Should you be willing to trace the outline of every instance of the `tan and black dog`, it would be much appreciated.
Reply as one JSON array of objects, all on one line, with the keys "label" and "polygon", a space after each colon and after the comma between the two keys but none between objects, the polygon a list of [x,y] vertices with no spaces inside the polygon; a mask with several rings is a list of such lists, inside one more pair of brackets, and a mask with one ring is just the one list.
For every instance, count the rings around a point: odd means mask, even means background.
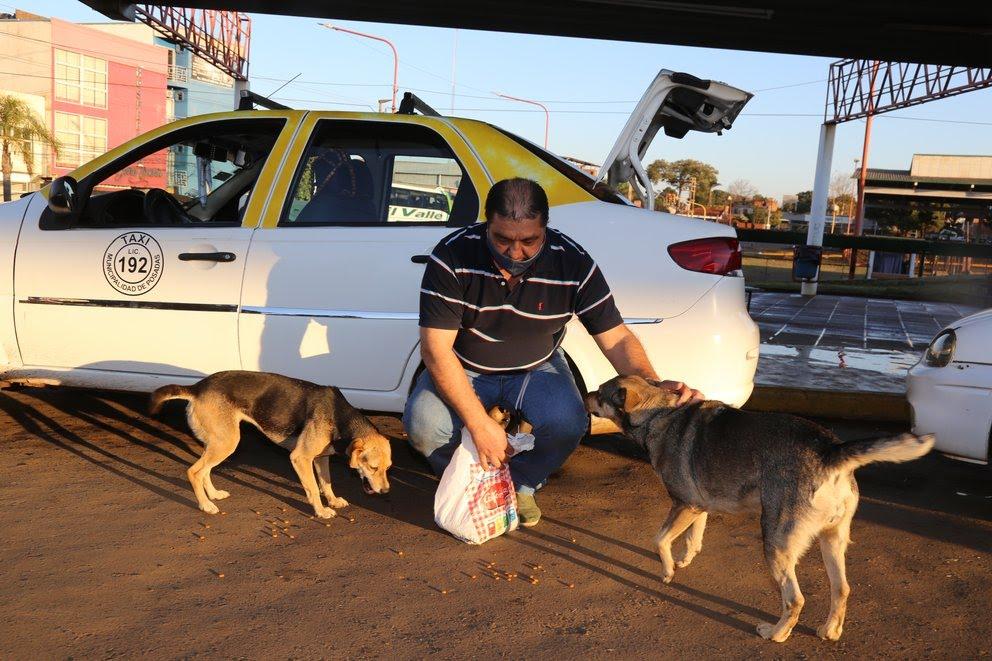
[{"label": "tan and black dog", "polygon": [[[849,590],[844,559],[859,494],[853,470],[873,462],[905,462],[925,455],[933,447],[934,437],[905,434],[890,438],[843,442],[827,429],[791,415],[742,411],[713,400],[675,408],[678,395],[638,376],[615,377],[585,398],[587,411],[620,425],[625,435],[644,448],[674,503],[656,538],[665,583],[672,580],[676,566],[686,567],[701,549],[707,512],[760,511],[765,558],[775,584],[781,589],[783,612],[778,623],[760,623],[756,630],[764,638],[779,642],[787,639],[798,620],[804,601],[795,573],[796,563],[817,537],[831,588],[831,606],[826,622],[816,630],[822,639],[837,640],[842,633]],[[686,551],[677,563],[673,562],[671,543],[687,530]]]},{"label": "tan and black dog", "polygon": [[[191,386],[169,385],[160,388],[151,393],[149,409],[154,416],[166,400],[187,399],[187,419],[192,432],[205,445],[203,455],[188,469],[187,474],[201,510],[215,515],[220,509],[211,501],[227,498],[229,493],[213,487],[209,472],[233,453],[240,439],[240,421],[248,421],[273,442],[290,451],[290,459],[316,515],[322,518],[335,517],[334,509],[347,506],[347,501],[334,495],[330,481],[329,455],[334,453],[332,440],[348,439],[349,466],[359,473],[366,493],[385,493],[389,491],[387,472],[391,465],[391,450],[389,442],[364,415],[350,405],[338,389],[276,374],[244,371],[226,371],[211,375]],[[330,507],[322,505],[321,492],[325,496]]]}]

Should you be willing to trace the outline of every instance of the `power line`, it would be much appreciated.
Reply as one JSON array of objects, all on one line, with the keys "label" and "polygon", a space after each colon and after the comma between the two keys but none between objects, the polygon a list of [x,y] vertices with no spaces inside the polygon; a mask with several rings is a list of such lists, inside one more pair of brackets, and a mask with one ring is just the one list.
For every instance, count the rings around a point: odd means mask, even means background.
[{"label": "power line", "polygon": [[821,79],[817,80],[798,83],[789,84],[754,90],[754,93],[772,91],[796,87],[805,86],[827,82],[828,79]]}]

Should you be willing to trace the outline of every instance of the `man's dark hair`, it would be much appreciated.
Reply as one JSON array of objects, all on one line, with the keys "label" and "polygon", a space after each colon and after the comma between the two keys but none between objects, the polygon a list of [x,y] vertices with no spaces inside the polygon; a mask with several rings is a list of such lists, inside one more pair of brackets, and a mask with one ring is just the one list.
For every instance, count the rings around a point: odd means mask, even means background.
[{"label": "man's dark hair", "polygon": [[496,214],[514,220],[522,220],[540,216],[542,226],[547,226],[549,217],[549,205],[547,196],[543,188],[535,181],[524,178],[513,178],[499,181],[490,190],[487,196],[485,206],[485,215],[488,221]]}]

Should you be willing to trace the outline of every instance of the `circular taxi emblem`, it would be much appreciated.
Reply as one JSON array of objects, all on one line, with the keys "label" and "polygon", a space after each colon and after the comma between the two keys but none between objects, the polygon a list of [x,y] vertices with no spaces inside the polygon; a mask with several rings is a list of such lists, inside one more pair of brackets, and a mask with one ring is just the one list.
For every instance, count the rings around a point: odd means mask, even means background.
[{"label": "circular taxi emblem", "polygon": [[103,260],[103,270],[108,283],[116,290],[126,295],[135,296],[146,293],[154,287],[161,277],[163,266],[163,254],[159,243],[151,236],[142,232],[128,232],[117,237],[107,248]]}]

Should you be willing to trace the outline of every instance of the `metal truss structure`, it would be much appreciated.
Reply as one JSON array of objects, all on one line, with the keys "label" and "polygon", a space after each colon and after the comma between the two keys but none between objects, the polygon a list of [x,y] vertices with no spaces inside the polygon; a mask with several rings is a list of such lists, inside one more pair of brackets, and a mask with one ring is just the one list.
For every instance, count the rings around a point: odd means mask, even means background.
[{"label": "metal truss structure", "polygon": [[240,12],[172,7],[143,4],[134,6],[135,18],[147,24],[164,37],[188,48],[194,53],[239,81],[246,81],[248,77],[249,56],[251,33],[251,20],[247,14]]},{"label": "metal truss structure", "polygon": [[856,59],[845,59],[830,64],[825,113],[825,124],[837,124],[911,106],[992,86],[992,67],[968,67]]}]

